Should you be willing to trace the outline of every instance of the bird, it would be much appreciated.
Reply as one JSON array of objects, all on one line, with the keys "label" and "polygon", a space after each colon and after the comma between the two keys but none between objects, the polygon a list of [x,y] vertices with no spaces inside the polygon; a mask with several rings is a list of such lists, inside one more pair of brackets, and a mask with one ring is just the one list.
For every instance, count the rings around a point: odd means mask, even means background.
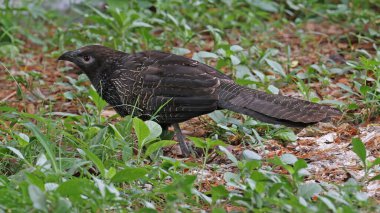
[{"label": "bird", "polygon": [[123,117],[129,115],[137,116],[143,120],[154,120],[165,129],[172,124],[183,156],[188,156],[190,152],[180,128],[179,123],[201,115],[210,113],[216,110],[225,109],[244,114],[266,123],[279,124],[291,127],[305,127],[320,122],[327,121],[331,118],[341,115],[340,111],[328,106],[286,96],[271,94],[236,84],[231,78],[212,67],[198,61],[174,54],[154,50],[134,53],[128,53],[100,45],[88,45],[75,50],[65,52],[57,59],[72,62],[85,73],[100,96],[113,107],[118,114]]}]

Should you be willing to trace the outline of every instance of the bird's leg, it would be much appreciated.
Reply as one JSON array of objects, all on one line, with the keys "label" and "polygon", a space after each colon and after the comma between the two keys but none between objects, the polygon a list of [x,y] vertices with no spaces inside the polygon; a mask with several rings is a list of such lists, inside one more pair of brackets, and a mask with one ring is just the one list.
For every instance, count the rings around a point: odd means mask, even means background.
[{"label": "bird's leg", "polygon": [[180,147],[182,154],[186,157],[188,157],[190,155],[190,151],[185,142],[185,139],[182,133],[178,123],[173,123],[175,124],[172,124],[176,135],[177,137],[177,141],[178,139]]}]

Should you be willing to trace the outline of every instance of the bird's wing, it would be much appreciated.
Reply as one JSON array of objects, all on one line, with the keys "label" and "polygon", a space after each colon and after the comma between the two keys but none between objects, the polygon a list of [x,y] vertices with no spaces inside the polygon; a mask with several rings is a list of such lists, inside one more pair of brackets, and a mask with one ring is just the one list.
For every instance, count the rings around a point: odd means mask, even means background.
[{"label": "bird's wing", "polygon": [[198,62],[181,56],[155,51],[138,53],[135,58],[128,61],[134,61],[134,64],[139,64],[135,69],[140,71],[141,79],[141,88],[139,92],[140,96],[139,106],[144,109],[148,113],[152,115],[156,114],[158,123],[172,123],[181,122],[197,116],[211,112],[217,109],[217,104],[218,98],[216,91],[220,84],[220,78],[228,78],[228,77],[209,67]]}]

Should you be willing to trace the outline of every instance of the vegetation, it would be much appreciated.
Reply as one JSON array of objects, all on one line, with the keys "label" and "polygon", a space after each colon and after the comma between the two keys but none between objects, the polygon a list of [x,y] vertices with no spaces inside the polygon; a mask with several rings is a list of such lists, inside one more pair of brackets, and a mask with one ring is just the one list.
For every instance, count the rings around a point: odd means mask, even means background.
[{"label": "vegetation", "polygon": [[[380,194],[370,194],[367,186],[379,187],[380,175],[379,127],[380,117],[380,21],[380,9],[376,0],[353,1],[291,0],[284,1],[248,0],[199,0],[85,1],[62,11],[54,9],[52,2],[23,0],[19,1],[4,0],[0,10],[0,212],[98,212],[102,211],[129,212],[314,212],[379,212]],[[340,108],[345,114],[340,121],[308,128],[302,131],[261,123],[251,118],[226,111],[218,111],[187,122],[185,128],[194,132],[189,138],[200,156],[184,159],[178,156],[176,141],[163,139],[161,127],[153,121],[144,121],[129,116],[122,119],[112,111],[89,84],[86,77],[71,65],[56,62],[56,58],[64,51],[95,43],[130,52],[155,49],[187,56],[211,65],[228,74],[239,84],[276,94],[281,93]],[[351,168],[342,164],[338,170],[346,172],[341,180],[336,173],[331,173],[332,178],[328,180],[311,168],[326,152],[312,152],[322,135],[335,135],[331,142],[334,148],[346,143],[348,150],[338,148],[338,155],[354,152]],[[348,172],[354,169],[357,173]]]}]

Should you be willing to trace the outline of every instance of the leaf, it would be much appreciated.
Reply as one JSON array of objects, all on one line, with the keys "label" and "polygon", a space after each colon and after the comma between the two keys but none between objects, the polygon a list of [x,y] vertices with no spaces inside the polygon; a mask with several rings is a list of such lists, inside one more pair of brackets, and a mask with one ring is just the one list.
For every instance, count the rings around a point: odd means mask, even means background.
[{"label": "leaf", "polygon": [[36,137],[42,146],[43,146],[50,161],[53,166],[55,172],[57,172],[59,171],[58,166],[57,166],[54,152],[51,146],[53,146],[53,142],[52,144],[39,130],[33,123],[27,123],[23,125],[33,132]]},{"label": "leaf", "polygon": [[61,185],[57,188],[57,192],[61,194],[63,196],[72,198],[74,200],[81,200],[83,199],[81,195],[85,193],[85,192],[89,192],[93,191],[94,185],[95,184],[91,181],[87,179],[72,179],[60,184]]},{"label": "leaf", "polygon": [[212,208],[212,209],[211,213],[226,213],[226,210],[221,207],[216,207]]},{"label": "leaf", "polygon": [[322,191],[322,187],[319,184],[315,183],[304,183],[300,185],[298,189],[298,195],[303,197],[305,198],[309,198],[320,193]]},{"label": "leaf", "polygon": [[149,128],[147,126],[142,120],[136,117],[134,118],[133,119],[133,127],[135,131],[138,141],[139,149],[140,149],[144,146],[144,142],[145,138],[147,138],[150,134]]},{"label": "leaf", "polygon": [[230,58],[233,65],[237,65],[241,63],[239,62],[241,62],[239,58],[234,55],[231,55]]},{"label": "leaf", "polygon": [[105,168],[102,161],[94,154],[90,151],[89,150],[81,149],[77,148],[78,152],[83,156],[85,156],[94,163],[97,168],[104,178],[105,176],[106,178],[105,169]]},{"label": "leaf", "polygon": [[353,138],[352,140],[353,150],[357,155],[360,159],[366,168],[366,150],[365,146],[362,141],[358,138]]},{"label": "leaf", "polygon": [[243,48],[241,46],[237,45],[232,45],[230,48],[230,50],[234,52],[238,52],[243,51]]},{"label": "leaf", "polygon": [[260,160],[263,158],[255,152],[254,152],[250,150],[244,150],[243,153],[243,157],[248,160]]},{"label": "leaf", "polygon": [[201,148],[203,149],[207,147],[207,146],[206,142],[202,139],[195,137],[187,137],[194,143],[195,147]]},{"label": "leaf", "polygon": [[360,87],[360,92],[363,96],[367,96],[366,95],[368,92],[369,91],[372,89],[368,86],[364,85]]},{"label": "leaf", "polygon": [[367,201],[369,197],[369,195],[367,193],[363,192],[356,192],[355,195],[356,199],[360,201]]},{"label": "leaf", "polygon": [[68,91],[63,94],[65,98],[69,100],[73,100],[75,96],[74,95],[71,91]]},{"label": "leaf", "polygon": [[[98,111],[99,112],[104,109],[107,104],[107,102],[101,97],[93,86],[91,86],[89,90],[89,94],[91,99],[95,104]],[[102,88],[100,88],[100,92],[102,95]]]},{"label": "leaf", "polygon": [[176,141],[170,140],[163,140],[159,141],[149,145],[145,153],[145,157],[146,157],[150,155],[154,152],[160,149],[161,148],[169,146],[177,143]]},{"label": "leaf", "polygon": [[277,62],[269,59],[265,59],[265,60],[268,64],[273,70],[275,72],[279,74],[283,77],[286,77],[286,75],[281,65]]},{"label": "leaf", "polygon": [[234,183],[239,182],[240,178],[239,175],[231,172],[225,172],[224,175],[224,180],[228,183],[232,183],[230,182]]},{"label": "leaf", "polygon": [[219,149],[226,154],[228,159],[232,161],[235,165],[238,165],[238,161],[234,155],[228,151],[225,147],[221,146],[219,146]]},{"label": "leaf", "polygon": [[47,211],[46,204],[46,197],[44,193],[37,186],[33,185],[29,185],[28,189],[28,193],[31,200],[33,204],[33,207],[36,209],[44,211]]},{"label": "leaf", "polygon": [[327,198],[322,196],[317,197],[331,210],[333,211],[331,212],[336,212],[336,208],[334,204]]},{"label": "leaf", "polygon": [[117,139],[122,140],[124,139],[122,135],[119,131],[113,124],[109,124],[109,128],[110,126],[112,130],[114,134],[114,135]]},{"label": "leaf", "polygon": [[134,21],[131,26],[131,28],[134,27],[143,27],[152,28],[153,26],[145,22],[139,21]]},{"label": "leaf", "polygon": [[219,124],[222,123],[226,123],[228,119],[226,117],[223,113],[222,111],[218,110],[215,111],[208,114],[208,116],[214,121]]},{"label": "leaf", "polygon": [[283,154],[280,159],[281,159],[281,160],[283,163],[292,165],[296,163],[298,159],[297,158],[297,157],[291,154]]},{"label": "leaf", "polygon": [[277,13],[279,9],[279,5],[275,2],[267,1],[257,0],[253,0],[253,3],[252,3],[255,7],[259,8],[264,11],[275,13]]},{"label": "leaf", "polygon": [[77,114],[62,112],[48,112],[50,113],[46,113],[46,115],[56,116],[71,117],[81,117]]},{"label": "leaf", "polygon": [[[106,135],[108,128],[109,127],[105,127],[100,130],[99,130],[95,136],[95,137],[92,138],[90,142],[91,145],[98,145],[102,144],[105,134]],[[94,130],[96,131],[99,129],[97,128]]]},{"label": "leaf", "polygon": [[44,153],[41,153],[39,157],[37,159],[36,164],[35,162],[36,166],[39,166],[47,170],[50,169],[51,166]]},{"label": "leaf", "polygon": [[218,55],[214,53],[211,52],[201,51],[197,53],[197,56],[201,58],[212,58],[217,59],[218,57]]},{"label": "leaf", "polygon": [[370,181],[380,180],[380,174],[374,177],[369,180]]},{"label": "leaf", "polygon": [[380,164],[380,157],[378,158],[377,158],[372,162],[371,162],[369,167],[371,168],[375,166]]},{"label": "leaf", "polygon": [[273,85],[269,85],[268,88],[269,91],[273,94],[279,94],[279,89]]},{"label": "leaf", "polygon": [[25,160],[25,158],[21,152],[17,149],[13,147],[8,146],[7,148],[10,150],[20,158],[20,159]]},{"label": "leaf", "polygon": [[221,198],[224,198],[228,196],[229,195],[229,191],[226,189],[224,185],[220,185],[216,186],[212,186],[210,191],[211,191],[213,201],[215,202],[217,200]]},{"label": "leaf", "polygon": [[160,125],[157,123],[153,121],[147,120],[149,121],[145,121],[145,123],[148,128],[150,133],[148,137],[145,140],[146,142],[151,141],[158,138],[161,134],[162,133],[162,129]]},{"label": "leaf", "polygon": [[191,51],[189,49],[183,48],[174,47],[171,52],[171,53],[179,55],[185,55],[190,53]]},{"label": "leaf", "polygon": [[206,145],[210,148],[212,148],[216,146],[224,146],[224,147],[228,145],[223,142],[224,141],[219,140],[215,140],[207,139],[206,141]]},{"label": "leaf", "polygon": [[353,91],[350,87],[342,83],[337,83],[336,85],[340,87],[342,89],[352,94],[354,94],[359,95]]},{"label": "leaf", "polygon": [[130,182],[144,177],[148,172],[145,168],[138,168],[126,167],[126,168],[115,174],[116,175],[112,178],[112,182],[116,183],[125,182]]},{"label": "leaf", "polygon": [[295,134],[291,129],[287,128],[284,128],[280,129],[274,133],[273,138],[280,139],[280,140],[292,142],[297,140],[298,137]]}]

